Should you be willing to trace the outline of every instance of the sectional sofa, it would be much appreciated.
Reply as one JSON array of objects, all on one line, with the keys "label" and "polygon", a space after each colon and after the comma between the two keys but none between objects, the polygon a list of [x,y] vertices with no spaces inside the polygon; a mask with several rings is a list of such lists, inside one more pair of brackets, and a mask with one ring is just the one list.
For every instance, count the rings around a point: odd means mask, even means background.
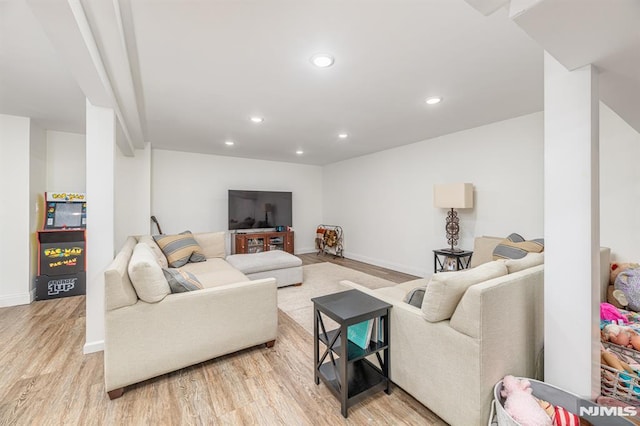
[{"label": "sectional sofa", "polygon": [[[542,253],[531,253],[519,260],[492,261],[492,253],[500,238],[480,237],[475,240],[471,269],[462,271],[437,273],[430,279],[419,279],[390,287],[373,290],[349,281],[341,281],[344,285],[354,288],[392,304],[390,316],[390,379],[447,422],[455,426],[486,425],[488,421],[494,385],[507,374],[524,377],[543,378],[543,321],[544,257]],[[425,286],[424,297],[420,306],[414,306],[404,301],[409,293]],[[610,250],[604,247],[601,251],[601,263],[608,266]]]},{"label": "sectional sofa", "polygon": [[162,270],[166,265],[166,258],[150,236],[129,237],[105,272],[105,328],[104,373],[106,391],[112,399],[121,396],[126,386],[213,358],[264,343],[269,347],[274,344],[277,334],[277,286],[274,278],[252,280],[225,261],[225,237],[223,233],[193,234],[207,261],[186,264],[180,268],[190,273],[198,279],[204,288],[197,291],[172,293]]}]

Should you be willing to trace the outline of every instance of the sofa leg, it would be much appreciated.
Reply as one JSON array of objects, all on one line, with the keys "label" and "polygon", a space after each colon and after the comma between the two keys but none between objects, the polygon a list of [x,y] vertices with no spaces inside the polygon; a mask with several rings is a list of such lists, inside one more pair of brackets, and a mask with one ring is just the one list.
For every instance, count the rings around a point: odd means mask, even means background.
[{"label": "sofa leg", "polygon": [[124,391],[124,387],[122,388],[115,389],[107,392],[110,399],[111,400],[113,400],[119,398],[123,395]]},{"label": "sofa leg", "polygon": [[265,344],[267,348],[272,348],[275,344],[275,340],[272,340],[265,343]]}]

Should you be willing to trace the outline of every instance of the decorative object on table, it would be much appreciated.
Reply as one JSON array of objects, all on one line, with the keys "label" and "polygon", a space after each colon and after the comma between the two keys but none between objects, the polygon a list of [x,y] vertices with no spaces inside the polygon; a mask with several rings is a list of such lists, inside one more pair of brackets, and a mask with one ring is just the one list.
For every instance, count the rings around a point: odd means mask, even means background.
[{"label": "decorative object on table", "polygon": [[473,251],[459,250],[453,252],[448,248],[445,249],[433,250],[434,254],[434,273],[441,272],[462,270],[469,268],[473,254]]},{"label": "decorative object on table", "polygon": [[447,215],[445,230],[447,239],[451,252],[459,251],[454,247],[458,244],[459,236],[459,220],[458,215],[455,209],[467,209],[473,207],[473,185],[470,183],[454,183],[452,184],[442,184],[434,185],[433,196],[433,205],[437,208],[445,208],[450,209]]},{"label": "decorative object on table", "polygon": [[335,225],[324,225],[322,224],[317,226],[315,244],[318,251],[317,254],[324,253],[333,255],[337,257],[344,257],[343,252],[343,232],[342,227]]}]

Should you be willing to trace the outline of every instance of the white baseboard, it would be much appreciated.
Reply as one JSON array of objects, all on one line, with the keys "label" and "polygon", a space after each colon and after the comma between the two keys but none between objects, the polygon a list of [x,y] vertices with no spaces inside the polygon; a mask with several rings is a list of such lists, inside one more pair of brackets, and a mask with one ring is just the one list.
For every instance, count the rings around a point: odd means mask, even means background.
[{"label": "white baseboard", "polygon": [[6,307],[22,305],[30,304],[33,299],[32,298],[31,292],[26,292],[26,293],[7,295],[0,296],[0,307]]},{"label": "white baseboard", "polygon": [[355,260],[373,265],[382,267],[396,271],[420,277],[425,277],[431,275],[431,272],[424,269],[415,268],[410,266],[388,262],[386,261],[369,257],[350,252],[345,252],[344,255],[346,258]]},{"label": "white baseboard", "polygon": [[104,340],[99,340],[101,341],[89,342],[85,343],[84,347],[83,348],[83,353],[86,354],[103,351],[104,349]]},{"label": "white baseboard", "polygon": [[296,255],[303,254],[315,253],[317,250],[314,248],[300,248],[295,251],[295,253]]}]

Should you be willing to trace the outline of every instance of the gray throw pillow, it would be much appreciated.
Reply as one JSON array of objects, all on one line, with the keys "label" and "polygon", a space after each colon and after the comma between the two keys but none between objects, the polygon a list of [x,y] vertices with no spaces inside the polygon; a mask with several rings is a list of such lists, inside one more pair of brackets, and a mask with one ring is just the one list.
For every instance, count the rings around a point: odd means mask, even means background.
[{"label": "gray throw pillow", "polygon": [[529,253],[541,253],[544,249],[544,239],[541,238],[528,241],[518,234],[512,233],[498,244],[493,251],[493,260],[504,259],[520,259],[524,257]]},{"label": "gray throw pillow", "polygon": [[427,285],[415,288],[408,292],[403,301],[409,304],[418,308],[421,308],[425,293],[426,289],[426,286]]},{"label": "gray throw pillow", "polygon": [[176,268],[168,268],[162,270],[166,278],[172,293],[178,293],[202,289],[203,287],[199,281],[192,273]]}]

